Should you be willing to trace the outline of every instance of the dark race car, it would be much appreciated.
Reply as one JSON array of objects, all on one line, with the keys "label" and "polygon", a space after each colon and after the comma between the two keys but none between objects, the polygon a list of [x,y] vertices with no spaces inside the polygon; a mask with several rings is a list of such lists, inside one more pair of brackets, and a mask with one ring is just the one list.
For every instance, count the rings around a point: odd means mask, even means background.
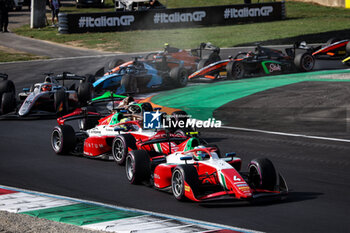
[{"label": "dark race car", "polygon": [[[165,60],[161,62],[150,62],[142,60],[138,60],[142,57],[135,57],[133,61],[126,62],[118,66],[93,83],[94,91],[97,93],[106,90],[113,90],[117,94],[145,92],[159,89],[170,88],[177,88],[186,86],[188,76],[186,70],[183,66],[183,62],[173,62]],[[172,68],[172,63],[176,63],[176,66]]]},{"label": "dark race car", "polygon": [[277,74],[296,72],[304,72],[311,71],[314,66],[315,60],[311,53],[311,48],[304,43],[296,43],[293,47],[285,49],[285,53],[279,50],[269,48],[257,45],[254,52],[240,52],[233,58],[222,60],[205,67],[190,75],[188,79],[192,81],[200,79],[209,79],[213,80],[221,78],[221,74],[226,72],[227,79],[239,79],[247,77]]},{"label": "dark race car", "polygon": [[350,45],[349,40],[341,40],[334,38],[330,38],[324,46],[320,46],[316,47],[313,48],[314,52],[312,54],[316,59],[331,60],[342,60],[348,56],[350,56]]},{"label": "dark race car", "polygon": [[192,49],[189,52],[185,50],[173,47],[171,47],[167,44],[165,44],[164,51],[160,52],[151,53],[146,56],[144,60],[154,63],[161,63],[164,59],[169,62],[173,62],[169,66],[174,69],[182,60],[184,63],[184,68],[189,72],[187,73],[192,73],[198,69],[200,69],[214,62],[221,60],[220,55],[219,57],[220,52],[220,48],[215,46],[208,42],[209,43],[201,43],[198,48]]},{"label": "dark race car", "polygon": [[[171,192],[178,201],[188,200],[199,202],[225,200],[236,201],[238,200],[251,202],[260,199],[281,199],[289,192],[285,181],[281,174],[279,174],[270,160],[266,158],[253,159],[249,164],[247,172],[241,172],[241,159],[237,157],[235,153],[230,153],[226,154],[226,158],[219,157],[217,148],[208,146],[198,146],[198,142],[194,144],[194,139],[187,139],[187,142],[179,144],[172,152],[167,151],[151,151],[143,149],[135,150],[129,152],[126,158],[126,174],[127,178],[131,184],[143,183],[151,186],[158,190]],[[141,142],[143,147],[150,146],[155,143],[166,143],[167,139],[162,139],[148,140]],[[170,144],[173,139],[168,139]]]},{"label": "dark race car", "polygon": [[3,119],[12,118],[20,119],[17,117],[54,117],[66,113],[86,104],[91,98],[92,88],[92,84],[88,82],[86,77],[73,74],[64,71],[62,74],[54,75],[52,73],[46,74],[44,82],[34,84],[29,88],[23,88],[23,92],[19,93],[19,100],[16,108],[16,101],[14,96],[12,96],[12,109],[16,109],[15,113],[11,113],[2,116]]}]

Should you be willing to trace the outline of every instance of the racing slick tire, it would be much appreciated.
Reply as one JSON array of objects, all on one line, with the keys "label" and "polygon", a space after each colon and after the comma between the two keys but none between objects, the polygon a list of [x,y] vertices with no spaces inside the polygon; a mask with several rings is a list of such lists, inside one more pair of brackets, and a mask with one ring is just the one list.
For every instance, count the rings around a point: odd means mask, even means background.
[{"label": "racing slick tire", "polygon": [[172,69],[171,69],[170,73],[170,77],[173,82],[174,83],[176,87],[184,87],[186,86],[188,81],[188,77],[187,73],[185,69],[180,67],[176,67]]},{"label": "racing slick tire", "polygon": [[5,80],[0,82],[0,99],[1,99],[2,94],[7,92],[11,92],[15,97],[15,87],[14,83],[10,80]]},{"label": "racing slick tire", "polygon": [[187,199],[185,195],[185,182],[189,185],[192,190],[194,195],[196,195],[198,191],[199,185],[199,181],[198,174],[196,169],[193,165],[189,165],[185,164],[187,165],[180,165],[176,166],[172,173],[171,183],[172,191],[173,194],[176,199],[180,201],[184,201]]},{"label": "racing slick tire", "polygon": [[137,149],[136,144],[136,139],[130,134],[126,134],[122,135],[119,135],[114,138],[112,145],[112,155],[115,161],[118,165],[124,165],[125,163],[126,158],[128,154],[128,148],[130,148],[133,150]]},{"label": "racing slick tire", "polygon": [[350,56],[350,41],[349,41],[346,46],[346,52],[347,56]]},{"label": "racing slick tire", "polygon": [[8,113],[15,109],[16,102],[14,94],[11,92],[6,92],[2,94],[1,101],[1,113],[4,114]]},{"label": "racing slick tire", "polygon": [[91,101],[93,87],[91,82],[86,81],[79,84],[78,91],[77,96],[78,94],[78,99],[81,105],[86,105],[86,104],[90,99]]},{"label": "racing slick tire", "polygon": [[54,93],[54,106],[56,113],[60,115],[65,114],[68,110],[68,102],[66,96],[65,91],[61,90],[58,90],[58,91]]},{"label": "racing slick tire", "polygon": [[126,62],[122,59],[115,59],[111,61],[110,61],[108,65],[108,69],[111,70],[120,65]]},{"label": "racing slick tire", "polygon": [[245,73],[244,66],[242,62],[238,61],[231,61],[227,64],[226,68],[227,72],[227,79],[232,80],[240,79],[244,77]]},{"label": "racing slick tire", "polygon": [[133,76],[129,74],[124,74],[121,80],[121,86],[124,86],[126,94],[127,93],[137,93],[137,81],[136,77]]},{"label": "racing slick tire", "polygon": [[296,67],[299,71],[304,72],[312,71],[315,64],[315,60],[311,53],[305,52],[306,53],[301,53],[296,55],[294,59],[294,63]]},{"label": "racing slick tire", "polygon": [[248,178],[248,182],[251,186],[253,188],[264,189],[273,191],[277,183],[277,173],[275,168],[273,164],[269,159],[265,158],[256,158],[258,159],[253,159],[248,166],[249,175]]},{"label": "racing slick tire", "polygon": [[152,112],[153,110],[153,106],[148,102],[144,102],[146,103],[142,103],[141,106],[143,112]]},{"label": "racing slick tire", "polygon": [[126,167],[125,165],[127,180],[132,184],[138,184],[145,181],[149,181],[151,176],[150,161],[150,160],[149,156],[147,152],[143,150],[135,150],[129,152],[126,158]]},{"label": "racing slick tire", "polygon": [[75,132],[72,126],[68,125],[60,125],[55,127],[51,135],[51,145],[56,154],[60,154],[59,155],[68,153],[74,149],[76,145],[76,137]]}]

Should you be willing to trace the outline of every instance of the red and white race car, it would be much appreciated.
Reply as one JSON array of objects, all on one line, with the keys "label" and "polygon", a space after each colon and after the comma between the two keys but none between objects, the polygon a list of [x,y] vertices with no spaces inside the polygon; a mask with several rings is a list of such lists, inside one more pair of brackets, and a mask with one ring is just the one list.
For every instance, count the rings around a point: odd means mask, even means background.
[{"label": "red and white race car", "polygon": [[[54,151],[58,154],[75,154],[82,155],[93,158],[111,159],[113,143],[114,139],[119,135],[126,134],[125,138],[128,138],[127,134],[131,134],[141,138],[148,138],[160,132],[153,130],[144,130],[140,121],[135,118],[139,117],[136,115],[131,118],[130,114],[126,114],[119,112],[114,113],[102,118],[100,114],[95,112],[89,112],[85,109],[77,109],[76,111],[63,117],[57,119],[59,125],[54,128],[51,137],[51,144]],[[65,124],[67,121],[76,120],[80,118],[80,130],[76,131],[74,129],[71,125]]]},{"label": "red and white race car", "polygon": [[285,181],[281,174],[278,173],[270,160],[266,158],[254,159],[250,162],[247,172],[241,172],[241,158],[235,157],[235,153],[230,153],[226,154],[226,158],[219,158],[217,148],[213,147],[196,146],[194,149],[186,150],[189,148],[183,147],[166,156],[151,156],[149,152],[145,150],[138,150],[130,151],[126,159],[126,172],[127,178],[131,184],[150,182],[155,189],[172,192],[177,200],[189,200],[197,202],[202,202],[226,199],[231,200],[241,200],[252,201],[261,198],[282,198],[289,192]]},{"label": "red and white race car", "polygon": [[[153,143],[152,147],[144,145],[146,141],[152,141],[166,138],[167,137],[176,138],[173,140],[183,142],[188,138],[183,131],[171,129],[167,130],[161,129],[144,129],[142,126],[142,114],[119,111],[111,114],[105,117],[101,117],[99,113],[93,112],[89,112],[87,108],[78,109],[72,113],[57,119],[59,125],[54,128],[51,137],[51,144],[54,151],[58,154],[75,154],[93,158],[114,159],[120,165],[124,165],[128,152],[132,150],[143,149],[151,151],[161,151],[166,154],[178,149],[177,143]],[[71,125],[64,124],[72,120],[80,120],[79,125],[80,130],[76,131]],[[188,134],[190,135],[195,137],[195,134]],[[174,134],[169,132],[175,131]]]}]

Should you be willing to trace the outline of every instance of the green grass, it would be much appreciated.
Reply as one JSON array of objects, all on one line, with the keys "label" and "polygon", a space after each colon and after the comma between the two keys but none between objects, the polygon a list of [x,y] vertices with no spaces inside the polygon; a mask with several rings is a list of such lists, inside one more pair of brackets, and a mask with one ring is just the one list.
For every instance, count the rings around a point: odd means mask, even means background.
[{"label": "green grass", "polygon": [[[116,51],[129,52],[158,50],[162,48],[164,43],[169,43],[173,46],[184,48],[188,48],[197,47],[199,43],[209,41],[214,44],[221,47],[229,47],[252,42],[286,38],[309,34],[314,34],[331,31],[340,30],[345,30],[350,28],[350,10],[348,9],[326,7],[308,3],[294,2],[286,1],[287,20],[261,23],[242,24],[229,26],[207,27],[182,29],[150,30],[103,33],[65,34],[59,34],[55,28],[31,29],[27,26],[16,29],[15,33],[25,36],[62,43],[71,44],[87,48],[100,49],[107,51]],[[220,4],[227,4],[242,3],[243,1],[214,0],[210,1],[198,0],[193,1],[177,0],[167,0],[168,7],[201,6]],[[308,42],[321,42],[316,35],[314,40]]]},{"label": "green grass", "polygon": [[46,57],[36,56],[31,54],[25,53],[7,52],[0,50],[0,62],[4,62],[21,61],[35,60],[40,59],[46,59]]}]

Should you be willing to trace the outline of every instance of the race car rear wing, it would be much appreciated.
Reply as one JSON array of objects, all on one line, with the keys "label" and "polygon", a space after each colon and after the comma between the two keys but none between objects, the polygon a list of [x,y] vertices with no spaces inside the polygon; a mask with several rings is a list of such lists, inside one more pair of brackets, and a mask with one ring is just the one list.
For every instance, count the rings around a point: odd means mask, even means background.
[{"label": "race car rear wing", "polygon": [[92,119],[99,119],[103,116],[99,113],[93,112],[89,112],[87,109],[87,108],[82,107],[84,108],[79,108],[75,110],[75,111],[71,113],[61,117],[57,119],[58,124],[60,125],[64,125],[66,121],[70,121],[74,120],[87,118]]},{"label": "race car rear wing", "polygon": [[58,74],[58,75],[51,77],[54,78],[56,80],[63,80],[61,81],[68,80],[80,80],[85,81],[86,79],[86,77],[85,76],[81,76],[68,72],[63,72],[62,74]]}]

